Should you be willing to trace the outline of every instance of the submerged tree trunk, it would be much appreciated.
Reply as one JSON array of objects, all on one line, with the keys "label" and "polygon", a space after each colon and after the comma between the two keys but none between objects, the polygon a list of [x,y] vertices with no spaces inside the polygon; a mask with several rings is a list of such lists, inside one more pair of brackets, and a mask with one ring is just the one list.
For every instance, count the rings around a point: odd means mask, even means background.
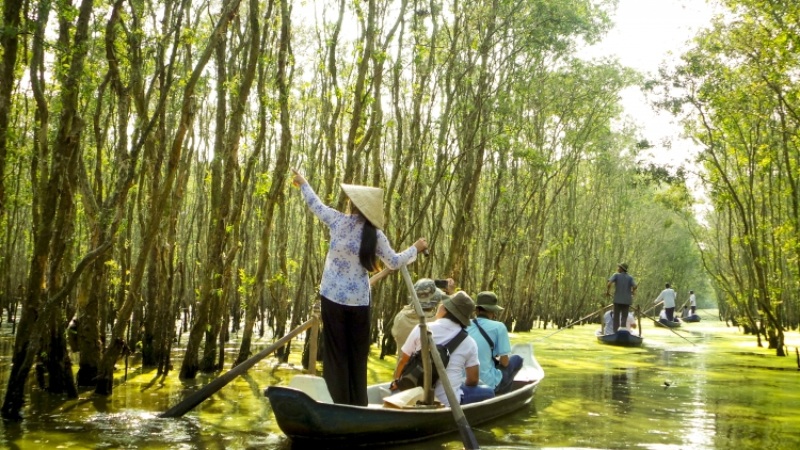
[{"label": "submerged tree trunk", "polygon": [[108,270],[106,264],[107,258],[101,258],[90,267],[91,276],[86,278],[91,280],[90,286],[86,287],[88,291],[85,306],[79,305],[77,316],[78,323],[79,367],[77,374],[77,386],[95,386],[95,379],[102,354],[101,329],[102,321],[100,303],[108,301],[107,280]]},{"label": "submerged tree trunk", "polygon": [[[44,64],[43,51],[44,30],[49,16],[49,5],[44,3],[39,11],[36,35],[39,40],[35,44],[31,75],[37,101],[37,115],[40,120],[37,138],[39,165],[33,165],[32,184],[42,189],[34,194],[34,242],[28,284],[28,297],[17,333],[8,386],[2,409],[2,418],[19,421],[24,400],[25,383],[35,357],[41,347],[42,332],[70,289],[74,287],[81,272],[91,260],[90,256],[84,257],[84,265],[79,264],[74,273],[67,272],[65,257],[69,252],[74,206],[74,187],[76,183],[77,163],[80,152],[80,138],[83,125],[78,109],[79,92],[86,54],[85,48],[89,38],[89,23],[93,6],[93,0],[84,0],[80,6],[75,24],[69,23],[63,16],[58,25],[65,33],[61,35],[61,43],[66,44],[69,63],[60,97],[61,112],[58,130],[50,155],[47,139],[48,107],[44,95],[44,82],[38,69],[38,64]],[[53,352],[66,352],[66,342],[62,336]],[[68,35],[65,31],[75,25],[73,42],[66,42]],[[61,377],[63,367],[56,363],[54,377]],[[73,380],[62,377],[58,382],[68,384]],[[66,392],[74,390],[74,386],[65,388]],[[68,277],[62,277],[62,273],[70,273]]]},{"label": "submerged tree trunk", "polygon": [[[192,124],[196,110],[194,94],[200,77],[227,25],[236,14],[241,0],[230,0],[223,3],[220,17],[203,51],[199,57],[183,90],[180,117],[176,133],[168,151],[169,158],[162,190],[155,197],[154,204],[150,211],[146,222],[145,237],[142,243],[140,256],[132,272],[131,284],[136,290],[140,286],[143,276],[145,259],[141,256],[148,253],[154,244],[155,237],[160,227],[166,204],[173,194],[173,184],[178,172],[184,142]],[[118,319],[112,333],[112,341],[106,351],[101,365],[96,392],[102,395],[110,395],[113,387],[113,367],[118,357],[123,351],[125,347],[123,339],[127,327],[125,321],[131,314],[139,297],[134,290],[130,290],[123,305],[119,308]]]}]

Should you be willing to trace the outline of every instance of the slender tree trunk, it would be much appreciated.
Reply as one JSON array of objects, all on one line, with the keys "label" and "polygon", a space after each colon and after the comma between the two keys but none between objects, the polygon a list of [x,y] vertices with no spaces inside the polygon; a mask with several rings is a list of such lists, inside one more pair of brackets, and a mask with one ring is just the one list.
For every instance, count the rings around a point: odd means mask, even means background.
[{"label": "slender tree trunk", "polygon": [[14,75],[17,60],[19,37],[22,31],[20,27],[21,21],[21,9],[23,4],[23,0],[4,0],[3,5],[3,30],[0,34],[0,48],[2,55],[0,62],[0,221],[5,214],[6,192],[5,177],[6,159],[9,137],[8,128],[10,120],[12,102],[11,95],[14,86],[17,80]]},{"label": "slender tree trunk", "polygon": [[[65,286],[59,283],[63,270],[64,257],[68,252],[70,232],[64,233],[71,224],[74,202],[71,186],[76,183],[77,163],[80,139],[83,123],[78,113],[78,101],[89,33],[88,26],[93,6],[93,0],[84,0],[80,5],[72,44],[69,48],[71,58],[61,93],[61,116],[54,146],[49,174],[33,175],[34,185],[42,189],[40,195],[41,201],[35,200],[35,207],[41,207],[35,226],[34,249],[29,280],[29,303],[24,311],[26,326],[19,328],[15,344],[15,353],[2,413],[3,417],[10,420],[19,420],[24,396],[25,380],[41,344],[38,340],[46,323],[56,311],[56,306],[65,295],[60,289],[69,289],[77,283],[77,276],[85,267],[80,264]],[[38,83],[38,112],[40,119],[47,116],[46,104],[41,97],[42,80],[34,70],[32,83]],[[42,39],[49,12],[45,4],[40,12],[36,34]],[[43,62],[42,47],[34,50],[33,67]],[[46,156],[46,127],[42,127],[40,141],[44,146],[42,155]],[[59,23],[63,31],[72,25],[63,20]],[[66,343],[63,339],[63,352],[66,352]],[[66,384],[71,380],[62,379]]]},{"label": "slender tree trunk", "polygon": [[[113,387],[113,370],[115,362],[126,347],[123,338],[127,328],[126,319],[131,314],[138,299],[135,291],[141,284],[145,260],[141,255],[146,255],[155,242],[155,238],[160,227],[161,219],[166,204],[173,192],[173,185],[178,169],[185,138],[189,131],[195,115],[195,88],[204,69],[225,28],[236,14],[241,0],[229,0],[222,4],[222,12],[219,19],[184,88],[178,126],[168,154],[169,157],[165,181],[161,192],[156,196],[147,221],[139,259],[131,274],[131,289],[118,313],[118,318],[112,333],[112,340],[105,353],[101,365],[96,392],[101,395],[110,395]],[[180,375],[185,375],[183,368]]]}]

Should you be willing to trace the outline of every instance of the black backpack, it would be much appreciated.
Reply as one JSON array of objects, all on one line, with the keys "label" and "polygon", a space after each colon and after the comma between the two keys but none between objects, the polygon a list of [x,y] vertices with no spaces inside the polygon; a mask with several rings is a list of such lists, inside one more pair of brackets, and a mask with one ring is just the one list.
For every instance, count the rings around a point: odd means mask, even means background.
[{"label": "black backpack", "polygon": [[[401,391],[424,385],[424,374],[421,350],[413,353],[409,358],[396,384],[398,389]],[[444,367],[447,367],[451,354],[469,334],[463,329],[446,344],[440,344],[436,345]],[[430,366],[434,369],[431,376],[431,384],[432,386],[439,380],[439,374],[435,367],[432,357],[428,355],[430,362]]]}]

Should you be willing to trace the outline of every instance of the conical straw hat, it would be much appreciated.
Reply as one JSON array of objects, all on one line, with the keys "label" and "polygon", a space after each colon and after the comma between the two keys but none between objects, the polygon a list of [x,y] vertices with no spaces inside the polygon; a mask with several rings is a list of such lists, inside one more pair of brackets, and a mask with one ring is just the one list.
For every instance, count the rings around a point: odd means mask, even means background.
[{"label": "conical straw hat", "polygon": [[384,225],[383,202],[383,189],[374,187],[358,185],[345,184],[341,184],[341,187],[359,211],[378,229],[383,229]]}]

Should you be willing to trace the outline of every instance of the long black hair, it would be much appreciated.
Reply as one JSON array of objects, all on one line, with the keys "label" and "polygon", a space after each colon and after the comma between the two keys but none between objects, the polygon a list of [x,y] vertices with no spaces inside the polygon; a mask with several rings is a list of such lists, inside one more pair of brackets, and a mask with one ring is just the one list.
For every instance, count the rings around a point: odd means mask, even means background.
[{"label": "long black hair", "polygon": [[378,270],[378,259],[376,254],[377,240],[377,229],[365,216],[365,222],[362,235],[359,252],[359,259],[361,264],[370,272]]}]

